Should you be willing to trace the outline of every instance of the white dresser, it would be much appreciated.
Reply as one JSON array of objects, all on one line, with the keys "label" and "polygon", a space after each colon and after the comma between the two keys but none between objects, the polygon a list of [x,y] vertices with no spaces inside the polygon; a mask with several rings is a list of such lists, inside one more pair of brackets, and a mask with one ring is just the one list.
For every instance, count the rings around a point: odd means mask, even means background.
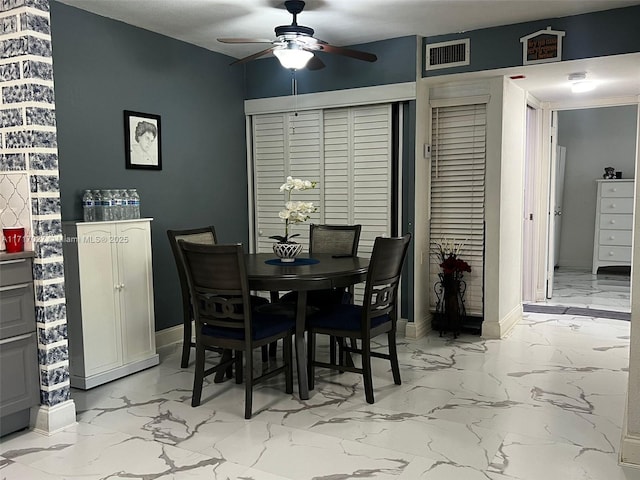
[{"label": "white dresser", "polygon": [[634,179],[620,179],[618,180],[597,180],[597,195],[592,273],[596,274],[599,267],[608,266],[631,266],[631,253],[633,221],[634,193]]},{"label": "white dresser", "polygon": [[63,229],[65,236],[64,248],[69,340],[71,385],[77,388],[88,389],[123,376],[158,364],[159,358],[155,350],[155,326],[152,281],[152,263],[150,229],[150,218],[109,222],[64,222]]}]

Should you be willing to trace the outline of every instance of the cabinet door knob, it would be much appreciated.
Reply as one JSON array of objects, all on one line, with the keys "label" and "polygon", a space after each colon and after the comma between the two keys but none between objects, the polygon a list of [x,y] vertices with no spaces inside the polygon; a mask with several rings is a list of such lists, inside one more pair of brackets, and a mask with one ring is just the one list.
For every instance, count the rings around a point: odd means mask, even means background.
[{"label": "cabinet door knob", "polygon": [[615,236],[611,235],[610,237],[609,235],[609,240],[615,240]]},{"label": "cabinet door knob", "polygon": [[614,220],[610,220],[611,225],[612,224],[615,224],[617,222]]},{"label": "cabinet door knob", "polygon": [[614,256],[614,252],[610,251],[609,254],[609,256]]},{"label": "cabinet door knob", "polygon": [[611,204],[610,208],[616,208],[616,204]]},{"label": "cabinet door knob", "polygon": [[610,190],[613,192],[617,192],[617,187],[616,189],[615,187]]}]

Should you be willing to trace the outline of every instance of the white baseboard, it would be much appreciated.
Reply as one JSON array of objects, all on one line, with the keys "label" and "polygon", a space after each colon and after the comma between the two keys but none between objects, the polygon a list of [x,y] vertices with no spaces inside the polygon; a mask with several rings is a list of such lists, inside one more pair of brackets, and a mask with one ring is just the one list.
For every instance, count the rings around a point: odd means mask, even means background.
[{"label": "white baseboard", "polygon": [[522,319],[523,313],[522,304],[519,304],[503,318],[496,322],[490,322],[485,319],[482,324],[482,337],[488,339],[500,339],[507,335],[516,324]]},{"label": "white baseboard", "polygon": [[627,432],[625,432],[622,439],[619,460],[620,464],[636,468],[640,467],[640,437],[631,435]]},{"label": "white baseboard", "polygon": [[431,325],[431,317],[424,319],[417,319],[413,322],[407,322],[405,330],[405,337],[412,339],[417,339],[422,337],[426,335],[432,330]]},{"label": "white baseboard", "polygon": [[173,327],[171,327],[155,332],[156,342],[156,348],[158,349],[176,343],[183,341],[183,332],[184,328],[182,323]]},{"label": "white baseboard", "polygon": [[618,459],[620,465],[632,468],[640,468],[640,436],[629,434],[627,427],[628,425],[628,395],[627,397],[624,412],[620,451]]},{"label": "white baseboard", "polygon": [[30,422],[34,432],[49,436],[76,424],[76,410],[74,400],[69,400],[51,407],[42,405],[32,408],[30,414]]}]

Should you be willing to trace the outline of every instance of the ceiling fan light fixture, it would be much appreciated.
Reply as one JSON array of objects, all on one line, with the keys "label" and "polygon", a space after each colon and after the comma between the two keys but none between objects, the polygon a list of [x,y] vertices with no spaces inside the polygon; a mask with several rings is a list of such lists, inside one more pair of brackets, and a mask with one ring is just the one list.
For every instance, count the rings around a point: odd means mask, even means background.
[{"label": "ceiling fan light fixture", "polygon": [[273,50],[273,54],[277,57],[279,61],[284,68],[292,69],[296,70],[304,68],[313,56],[312,52],[300,48],[296,45],[290,42],[289,45]]}]

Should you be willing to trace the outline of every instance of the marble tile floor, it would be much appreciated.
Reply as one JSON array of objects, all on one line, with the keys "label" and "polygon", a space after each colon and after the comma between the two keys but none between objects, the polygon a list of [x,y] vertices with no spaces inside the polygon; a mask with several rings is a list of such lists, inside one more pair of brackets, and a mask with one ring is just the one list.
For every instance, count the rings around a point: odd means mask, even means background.
[{"label": "marble tile floor", "polygon": [[561,267],[556,270],[554,277],[554,286],[552,298],[543,303],[550,305],[558,305],[582,307],[595,309],[630,312],[630,277],[628,273],[600,268],[598,275],[593,275],[590,270],[573,269]]},{"label": "marble tile floor", "polygon": [[0,439],[0,478],[9,480],[188,479],[297,480],[389,479],[408,480],[639,480],[640,471],[617,465],[627,379],[630,322],[564,315],[528,314],[504,340],[485,340],[477,336],[462,335],[456,340],[435,334],[416,340],[400,339],[399,352],[403,385],[394,386],[387,362],[374,358],[375,405],[366,404],[360,376],[348,373],[340,374],[317,369],[316,388],[307,402],[285,394],[280,378],[258,387],[254,394],[254,418],[243,420],[243,388],[230,381],[205,386],[201,407],[190,407],[192,368],[180,369],[180,348],[177,344],[161,350],[161,365],[88,391],[72,390],[78,412],[76,425],[50,437],[23,431]]}]

